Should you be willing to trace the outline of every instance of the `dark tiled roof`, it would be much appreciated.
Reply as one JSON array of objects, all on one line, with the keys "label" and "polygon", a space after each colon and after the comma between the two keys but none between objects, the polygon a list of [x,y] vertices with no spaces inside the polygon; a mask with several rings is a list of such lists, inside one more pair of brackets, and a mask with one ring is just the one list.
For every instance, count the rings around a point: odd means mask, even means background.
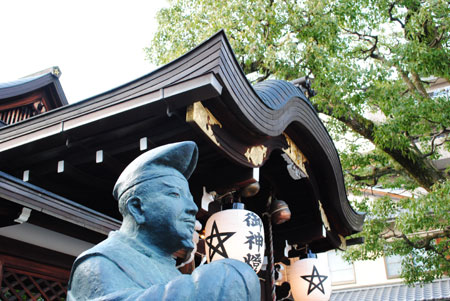
[{"label": "dark tiled roof", "polygon": [[283,107],[287,102],[293,98],[297,97],[308,103],[312,107],[309,101],[305,96],[301,90],[292,84],[292,83],[280,80],[268,80],[255,84],[253,87],[258,95],[264,103],[266,105],[273,110],[277,110]]},{"label": "dark tiled roof", "polygon": [[435,280],[434,282],[425,284],[421,286],[420,284],[411,287],[404,284],[399,284],[376,286],[354,289],[349,289],[334,291],[331,296],[330,301],[351,301],[355,300],[374,301],[395,301],[444,300],[450,300],[450,278],[444,278],[446,279]]}]

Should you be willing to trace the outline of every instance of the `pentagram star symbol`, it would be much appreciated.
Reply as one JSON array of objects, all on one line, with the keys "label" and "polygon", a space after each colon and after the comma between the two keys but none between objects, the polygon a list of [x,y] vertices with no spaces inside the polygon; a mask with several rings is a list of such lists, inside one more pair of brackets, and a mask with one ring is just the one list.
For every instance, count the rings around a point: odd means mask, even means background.
[{"label": "pentagram star symbol", "polygon": [[[225,248],[224,243],[227,240],[233,235],[237,232],[227,232],[219,233],[218,227],[217,226],[216,221],[214,221],[212,227],[210,236],[206,237],[205,241],[206,243],[209,247],[209,257],[211,261],[216,253],[224,257],[224,258],[228,258],[228,256]],[[216,238],[217,242],[216,246],[213,243],[213,239]]]},{"label": "pentagram star symbol", "polygon": [[[308,295],[317,288],[318,289],[324,294],[325,294],[325,289],[324,291],[323,282],[329,277],[324,275],[320,275],[315,265],[313,267],[312,275],[309,275],[299,276],[310,283],[309,284],[307,295]],[[314,283],[314,278],[318,278],[318,283]]]}]

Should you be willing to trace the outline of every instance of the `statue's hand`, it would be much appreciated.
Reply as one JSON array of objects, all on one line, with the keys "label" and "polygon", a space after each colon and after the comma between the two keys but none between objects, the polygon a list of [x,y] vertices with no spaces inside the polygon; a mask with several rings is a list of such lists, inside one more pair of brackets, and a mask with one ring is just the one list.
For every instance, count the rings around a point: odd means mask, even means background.
[{"label": "statue's hand", "polygon": [[157,285],[153,286],[145,291],[136,301],[162,300],[166,301],[173,300],[196,300],[195,295],[195,289],[192,281],[192,277],[188,275],[181,275],[165,285]]},{"label": "statue's hand", "polygon": [[196,293],[196,300],[237,300],[260,301],[260,287],[259,280],[256,274],[251,267],[242,262],[231,259],[222,259],[203,266],[196,269],[192,274],[195,285]]}]

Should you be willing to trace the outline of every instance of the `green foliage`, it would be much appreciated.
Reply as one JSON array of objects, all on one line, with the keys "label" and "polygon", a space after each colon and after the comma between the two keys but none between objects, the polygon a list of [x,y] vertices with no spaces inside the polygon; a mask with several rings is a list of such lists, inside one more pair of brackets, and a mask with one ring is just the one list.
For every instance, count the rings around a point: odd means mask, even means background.
[{"label": "green foliage", "polygon": [[354,236],[361,236],[365,237],[365,243],[361,246],[349,248],[344,256],[349,260],[358,259],[374,259],[381,256],[399,255],[403,257],[402,266],[402,276],[406,282],[411,284],[419,281],[426,282],[446,275],[450,269],[450,253],[449,242],[450,228],[449,224],[450,216],[450,181],[441,184],[437,183],[429,193],[415,198],[406,198],[394,201],[388,197],[380,198],[368,206],[369,202],[355,203],[356,207],[369,213],[362,232]]},{"label": "green foliage", "polygon": [[[450,81],[450,3],[443,0],[336,0],[236,0],[224,1],[202,0],[169,0],[170,7],[158,12],[159,27],[147,52],[149,60],[158,64],[167,63],[191,49],[220,29],[224,29],[236,54],[237,59],[245,73],[258,81],[270,78],[292,80],[306,75],[313,79],[312,84],[317,94],[310,100],[319,112],[328,116],[324,120],[338,146],[349,192],[358,194],[362,188],[379,185],[385,188],[394,188],[413,191],[420,186],[429,192],[419,197],[397,201],[387,198],[360,202],[354,205],[368,213],[368,219],[361,235],[365,237],[365,244],[347,252],[350,259],[370,259],[391,254],[405,255],[403,277],[408,281],[428,281],[449,272],[449,233],[446,225],[450,225],[448,191],[450,184],[449,171],[438,171],[431,162],[440,157],[444,149],[450,150],[450,102],[447,95],[432,98],[426,93],[431,75]],[[440,233],[441,237],[425,240],[431,233]]]}]

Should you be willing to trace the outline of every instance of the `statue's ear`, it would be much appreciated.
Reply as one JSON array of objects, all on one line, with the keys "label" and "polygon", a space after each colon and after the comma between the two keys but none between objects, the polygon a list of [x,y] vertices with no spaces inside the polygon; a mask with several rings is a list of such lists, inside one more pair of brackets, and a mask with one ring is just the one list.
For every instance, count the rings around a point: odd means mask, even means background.
[{"label": "statue's ear", "polygon": [[133,217],[137,224],[139,225],[144,223],[145,219],[144,213],[142,207],[142,202],[139,197],[133,196],[127,200],[126,204],[128,211]]}]

